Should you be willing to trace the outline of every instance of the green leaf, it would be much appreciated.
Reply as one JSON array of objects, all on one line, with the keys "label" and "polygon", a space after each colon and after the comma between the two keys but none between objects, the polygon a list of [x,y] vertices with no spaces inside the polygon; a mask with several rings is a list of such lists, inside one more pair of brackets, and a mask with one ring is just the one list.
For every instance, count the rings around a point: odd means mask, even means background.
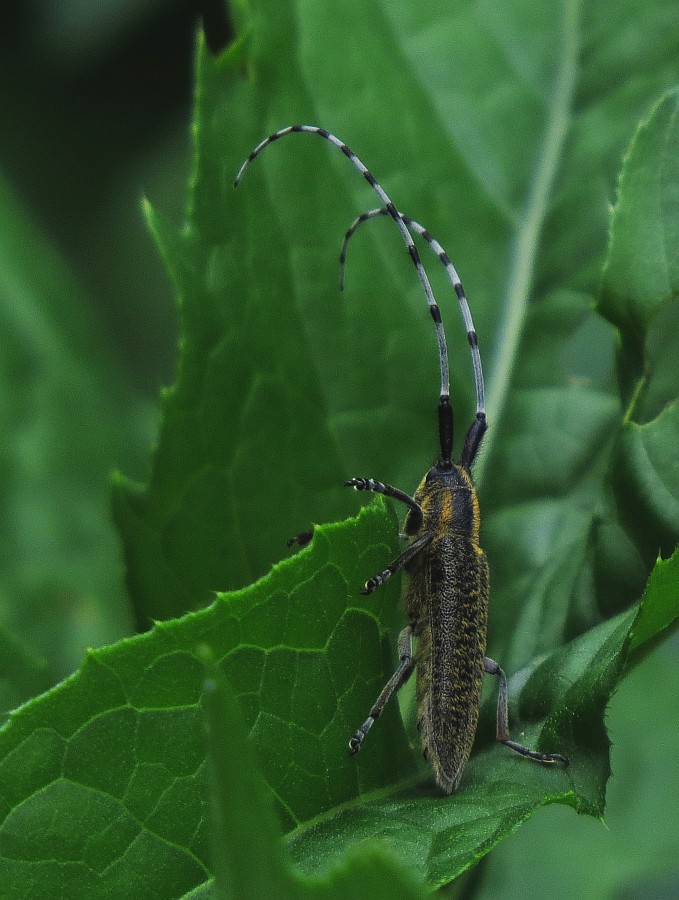
[{"label": "green leaf", "polygon": [[[527,740],[544,751],[558,749],[571,757],[568,769],[559,771],[530,764],[495,747],[474,755],[467,768],[464,781],[453,802],[443,797],[434,798],[428,790],[410,791],[384,799],[373,799],[330,814],[294,831],[289,844],[294,858],[307,872],[333,863],[344,851],[337,835],[348,833],[354,842],[378,834],[409,868],[418,872],[431,887],[441,886],[476,863],[478,859],[519,827],[538,807],[556,802],[567,804],[579,812],[601,817],[604,811],[605,788],[610,772],[608,755],[610,746],[604,723],[606,706],[626,668],[629,653],[657,636],[666,626],[679,622],[679,550],[670,561],[657,563],[640,606],[597,626],[538,664],[517,674],[513,683],[522,685],[518,706],[522,720],[534,723],[526,730]],[[486,719],[491,719],[495,711],[486,704]],[[548,709],[550,714],[538,725],[536,721]]]},{"label": "green leaf", "polygon": [[[118,896],[133,879],[139,897],[190,890],[208,874],[207,801],[201,696],[204,673],[200,647],[208,644],[235,689],[255,748],[287,829],[364,790],[373,791],[413,774],[413,765],[395,705],[386,715],[372,745],[379,757],[360,766],[345,751],[356,715],[370,705],[390,656],[384,623],[392,621],[398,593],[397,584],[357,605],[355,593],[375,563],[383,565],[393,552],[394,522],[377,503],[351,524],[320,529],[310,549],[275,568],[271,575],[245,591],[221,597],[201,613],[158,625],[152,632],[88,654],[81,671],[48,694],[15,712],[0,737],[2,800],[2,884],[11,893],[30,888],[31,897],[49,896],[60,890],[72,897],[89,896],[94,889]],[[229,840],[242,841],[237,814],[230,820]]]},{"label": "green leaf", "polygon": [[[627,554],[630,587],[622,594],[606,590],[605,578],[591,558],[592,539],[617,546],[618,516],[601,512],[621,408],[614,375],[614,334],[591,309],[605,255],[608,212],[620,158],[639,118],[674,76],[676,8],[659,2],[652,20],[666,23],[660,32],[640,24],[634,8],[608,3],[582,12],[573,0],[554,10],[519,1],[502,7],[454,5],[443,14],[436,3],[359,7],[340,25],[312,3],[291,2],[240,9],[243,38],[217,61],[199,54],[195,165],[187,226],[180,231],[151,211],[152,226],[178,288],[185,336],[177,385],[164,397],[164,422],[149,488],[117,486],[114,503],[126,546],[129,577],[140,625],[208,603],[212,591],[237,587],[266,572],[293,533],[348,513],[353,501],[336,487],[348,476],[365,473],[412,491],[437,449],[432,421],[437,379],[433,337],[420,289],[389,222],[373,223],[355,239],[343,298],[335,290],[339,238],[354,216],[377,200],[341,155],[308,136],[288,138],[257,161],[236,193],[230,184],[250,148],[272,129],[298,120],[330,126],[359,153],[406,212],[425,222],[457,263],[470,298],[488,379],[490,429],[477,468],[495,602],[490,628],[492,650],[511,670],[638,597],[655,555],[636,535]],[[471,369],[461,327],[449,323],[455,409],[462,427],[471,418]],[[447,321],[455,300],[435,265],[430,272]]]},{"label": "green leaf", "polygon": [[676,353],[677,276],[672,252],[679,221],[679,176],[674,159],[679,149],[679,129],[676,122],[679,97],[676,89],[662,98],[638,129],[625,160],[620,179],[618,200],[612,216],[610,245],[598,307],[621,330],[618,363],[621,397],[626,409],[615,443],[605,490],[604,511],[598,526],[596,577],[605,582],[601,595],[603,608],[619,607],[633,596],[645,579],[646,571],[660,549],[666,556],[676,544],[679,531],[679,470],[675,450],[679,436],[679,358]]},{"label": "green leaf", "polygon": [[610,897],[619,896],[670,897],[676,893],[673,884],[679,850],[679,836],[659,822],[658,811],[675,809],[679,803],[679,782],[668,763],[679,754],[679,732],[672,726],[679,714],[679,699],[673,689],[676,673],[676,641],[670,641],[624,678],[607,708],[606,725],[612,740],[611,762],[612,776],[607,789],[605,823],[572,815],[572,810],[555,803],[525,824],[513,838],[498,846],[486,860],[479,897],[488,900],[500,897]]},{"label": "green leaf", "polygon": [[379,846],[371,845],[361,854],[353,853],[325,877],[307,878],[295,871],[283,852],[279,825],[274,814],[272,796],[252,761],[252,751],[233,691],[207,649],[208,667],[204,700],[209,732],[209,755],[213,771],[211,785],[215,808],[213,846],[218,896],[224,898],[276,896],[282,898],[341,898],[345,897],[372,898],[376,896],[415,898],[425,896],[410,878]]},{"label": "green leaf", "polygon": [[[658,362],[645,416],[676,402],[675,359],[652,315],[633,347],[625,335],[614,378],[615,327],[592,308],[605,255],[607,214],[620,157],[639,118],[676,75],[677,5],[658,2],[651,24],[631,5],[605,3],[583,10],[572,0],[554,9],[525,2],[441,6],[433,0],[350,7],[340,19],[315,0],[266,2],[238,9],[242,37],[220,59],[198,52],[195,170],[186,226],[179,229],[150,207],[147,216],[180,297],[184,333],[177,383],[163,398],[163,423],[148,487],[117,479],[114,498],[139,625],[205,605],[219,589],[232,588],[206,609],[159,624],[148,634],[90,654],[82,670],[62,686],[18,711],[0,735],[4,813],[2,883],[32,896],[122,894],[133,881],[136,897],[208,890],[211,873],[200,646],[207,643],[232,686],[293,857],[307,875],[346,865],[348,883],[362,883],[373,857],[362,846],[370,838],[433,888],[467,869],[541,806],[555,801],[601,817],[610,765],[604,711],[632,653],[632,662],[676,620],[674,563],[666,590],[649,589],[640,618],[626,606],[639,597],[660,545],[677,542],[671,507],[655,489],[634,529],[634,505],[615,503],[631,458],[626,448],[631,403],[646,377],[638,355],[646,340]],[[363,473],[411,490],[434,455],[437,378],[434,335],[412,268],[389,222],[365,227],[351,258],[345,299],[334,290],[339,239],[353,217],[376,201],[343,156],[311,137],[288,138],[257,161],[236,194],[230,186],[241,161],[266,132],[295,121],[316,122],[339,133],[364,158],[404,212],[424,221],[459,264],[474,312],[488,374],[490,430],[477,471],[493,585],[490,653],[512,673],[511,730],[530,746],[571,756],[569,769],[537,766],[493,744],[493,701],[484,708],[477,751],[454,798],[440,797],[416,765],[394,703],[389,706],[357,759],[346,755],[346,743],[392,669],[398,584],[360,600],[356,589],[397,553],[396,523],[382,503],[371,504],[355,521],[317,528],[314,544],[246,590],[241,585],[269,570],[290,535],[354,508],[340,481]],[[652,171],[672,125],[661,104],[644,126],[650,139],[634,143],[620,186],[618,208],[634,205],[635,170]],[[449,328],[457,421],[472,420],[471,370],[463,330]],[[640,272],[648,238],[673,207],[650,204],[635,216],[624,256]],[[238,824],[255,817],[227,815],[223,804],[217,832],[234,842],[233,857],[245,852]],[[674,462],[658,442],[650,474],[671,493]],[[617,306],[640,309],[634,282],[625,276],[621,294],[611,261],[605,275],[616,288]],[[456,303],[436,266],[431,268],[437,294]],[[625,219],[612,220],[611,260]]]},{"label": "green leaf", "polygon": [[[345,849],[369,838],[432,886],[442,884],[470,866],[540,806],[555,800],[601,816],[608,762],[604,707],[624,667],[629,629],[637,629],[634,646],[652,638],[654,628],[670,619],[664,572],[651,578],[638,620],[634,610],[602,624],[518,677],[520,696],[512,695],[515,731],[522,726],[531,745],[568,752],[572,761],[568,770],[536,766],[495,744],[476,754],[454,799],[440,796],[426,779],[413,787],[413,765],[395,705],[387,709],[358,758],[346,753],[347,739],[376,694],[389,662],[387,631],[398,591],[394,588],[356,598],[355,586],[393,553],[393,523],[385,530],[381,502],[367,507],[356,521],[320,528],[311,547],[250,588],[218,598],[207,610],[158,625],[149,633],[91,653],[80,671],[59,687],[15,712],[0,736],[3,858],[0,873],[9,895],[26,889],[32,897],[118,895],[134,882],[136,896],[176,895],[200,884],[211,870],[208,833],[209,818],[203,727],[204,645],[208,645],[236,694],[254,750],[288,836],[293,860],[310,876],[345,865]],[[232,724],[237,711],[211,692],[207,696],[213,764],[228,773],[214,797],[221,798],[219,838],[233,844],[228,858],[249,866],[248,833],[259,819],[261,841],[273,841],[271,815],[261,810],[270,803],[246,765],[253,752],[237,747],[241,726]],[[673,559],[673,618],[679,613],[678,556]],[[249,811],[229,782],[236,776],[254,808]],[[271,878],[283,878],[284,864],[272,861]],[[232,757],[230,768],[219,747]]]},{"label": "green leaf", "polygon": [[[67,675],[78,663],[85,647],[123,636],[127,630],[127,606],[114,533],[108,518],[108,474],[115,463],[129,465],[134,457],[129,430],[122,434],[118,426],[122,411],[133,424],[141,422],[141,408],[118,364],[111,356],[108,341],[68,266],[32,221],[32,211],[26,208],[0,173],[0,408],[4,438],[0,450],[0,593],[2,597],[2,622],[33,655],[43,656],[49,667],[40,678],[41,689]],[[35,668],[22,653],[23,662],[13,655],[13,683],[34,683]],[[20,690],[11,700],[25,700],[32,694]]]},{"label": "green leaf", "polygon": [[648,644],[658,637],[667,638],[667,629],[673,625],[676,617],[676,590],[679,579],[679,556],[676,552],[668,561],[658,560],[652,574],[652,579],[647,588],[645,597],[652,591],[652,602],[643,604],[631,630],[628,651],[636,663],[640,657],[640,650],[648,648]]},{"label": "green leaf", "polygon": [[206,646],[201,650],[206,670],[204,689],[204,706],[208,728],[208,758],[211,770],[210,788],[213,802],[212,835],[214,869],[219,896],[225,898],[253,897],[286,894],[294,881],[286,864],[280,840],[280,828],[275,816],[272,796],[260,774],[258,766],[252,764],[252,750],[247,741],[247,732],[233,691],[213,657],[211,649]]}]

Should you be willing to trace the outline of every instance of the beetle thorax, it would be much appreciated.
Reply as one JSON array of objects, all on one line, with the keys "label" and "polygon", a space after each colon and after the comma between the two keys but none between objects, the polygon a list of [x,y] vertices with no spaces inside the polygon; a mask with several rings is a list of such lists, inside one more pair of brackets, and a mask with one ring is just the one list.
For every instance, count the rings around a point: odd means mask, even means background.
[{"label": "beetle thorax", "polygon": [[450,468],[444,469],[433,467],[421,481],[414,498],[422,508],[423,516],[422,530],[438,535],[453,534],[469,538],[473,543],[478,545],[479,539],[480,521],[479,506],[476,491],[469,473],[462,466],[454,465]]}]

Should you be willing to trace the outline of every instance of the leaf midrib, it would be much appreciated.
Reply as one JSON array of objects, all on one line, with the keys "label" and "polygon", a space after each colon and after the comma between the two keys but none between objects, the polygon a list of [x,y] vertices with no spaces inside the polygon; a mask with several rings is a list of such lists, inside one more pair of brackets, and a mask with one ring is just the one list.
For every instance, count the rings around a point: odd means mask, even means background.
[{"label": "leaf midrib", "polygon": [[510,273],[496,339],[497,352],[492,355],[495,363],[489,379],[487,394],[488,400],[487,414],[490,425],[474,474],[475,482],[480,485],[494,450],[517,358],[532,289],[541,232],[549,211],[551,190],[558,170],[571,120],[571,107],[577,83],[579,40],[580,0],[562,0],[561,51],[543,143],[523,216],[518,227],[513,255],[514,262]]}]

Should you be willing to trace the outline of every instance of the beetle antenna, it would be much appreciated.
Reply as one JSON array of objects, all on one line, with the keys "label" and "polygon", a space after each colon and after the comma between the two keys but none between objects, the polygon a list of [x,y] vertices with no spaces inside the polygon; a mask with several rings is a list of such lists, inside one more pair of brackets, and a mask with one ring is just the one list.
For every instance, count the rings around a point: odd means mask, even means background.
[{"label": "beetle antenna", "polygon": [[441,455],[440,465],[444,468],[451,468],[454,433],[453,411],[450,404],[449,367],[446,339],[439,308],[434,296],[430,283],[416,247],[404,219],[379,183],[361,161],[343,141],[324,129],[309,125],[293,125],[282,129],[270,135],[254,148],[240,168],[234,182],[234,188],[238,186],[247,168],[264,149],[282,137],[294,133],[308,133],[320,136],[338,148],[362,175],[378,196],[384,205],[385,213],[393,219],[399,229],[418,274],[437,333],[441,382],[438,408]]},{"label": "beetle antenna", "polygon": [[[408,216],[398,213],[406,226],[419,235],[427,242],[444,267],[458,300],[470,347],[474,374],[476,397],[476,418],[486,421],[484,378],[477,336],[467,298],[463,286],[456,270],[444,249],[428,230]],[[385,207],[370,210],[357,217],[344,235],[339,262],[339,282],[340,290],[344,290],[346,258],[349,241],[360,226],[375,217],[390,215]]]}]

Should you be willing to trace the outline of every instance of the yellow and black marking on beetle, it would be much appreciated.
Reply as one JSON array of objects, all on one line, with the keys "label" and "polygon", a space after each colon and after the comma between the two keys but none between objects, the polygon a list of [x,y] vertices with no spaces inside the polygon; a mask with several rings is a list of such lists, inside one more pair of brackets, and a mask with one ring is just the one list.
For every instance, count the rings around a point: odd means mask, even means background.
[{"label": "yellow and black marking on beetle", "polygon": [[[292,125],[267,137],[250,154],[234,179],[236,188],[249,164],[270,144],[290,133],[310,133],[320,136],[338,148],[360,172],[384,205],[359,216],[346,233],[340,257],[340,283],[342,287],[347,244],[359,224],[379,215],[391,216],[399,230],[418,273],[437,333],[441,381],[438,405],[440,458],[423,478],[413,497],[395,488],[370,478],[351,478],[344,485],[395,499],[408,507],[403,530],[409,546],[384,570],[368,580],[361,593],[370,594],[402,568],[410,575],[404,601],[409,623],[398,636],[399,665],[379,695],[368,716],[349,741],[349,752],[356,753],[389,699],[417,669],[418,724],[424,756],[432,767],[438,786],[449,795],[458,786],[472,746],[477,725],[483,675],[487,673],[499,677],[496,740],[520,754],[541,763],[569,765],[567,756],[537,752],[513,741],[509,738],[506,676],[498,664],[485,655],[489,588],[488,564],[480,543],[480,509],[470,470],[487,427],[482,369],[477,337],[463,286],[445,251],[422,226],[400,213],[374,177],[348,146],[327,130],[308,125]],[[445,268],[459,302],[471,350],[476,392],[476,415],[466,434],[459,464],[452,462],[454,426],[450,401],[447,345],[440,312],[409,228],[428,242]],[[308,531],[297,541],[303,545],[312,537]],[[413,637],[418,639],[417,651],[413,654]]]}]

